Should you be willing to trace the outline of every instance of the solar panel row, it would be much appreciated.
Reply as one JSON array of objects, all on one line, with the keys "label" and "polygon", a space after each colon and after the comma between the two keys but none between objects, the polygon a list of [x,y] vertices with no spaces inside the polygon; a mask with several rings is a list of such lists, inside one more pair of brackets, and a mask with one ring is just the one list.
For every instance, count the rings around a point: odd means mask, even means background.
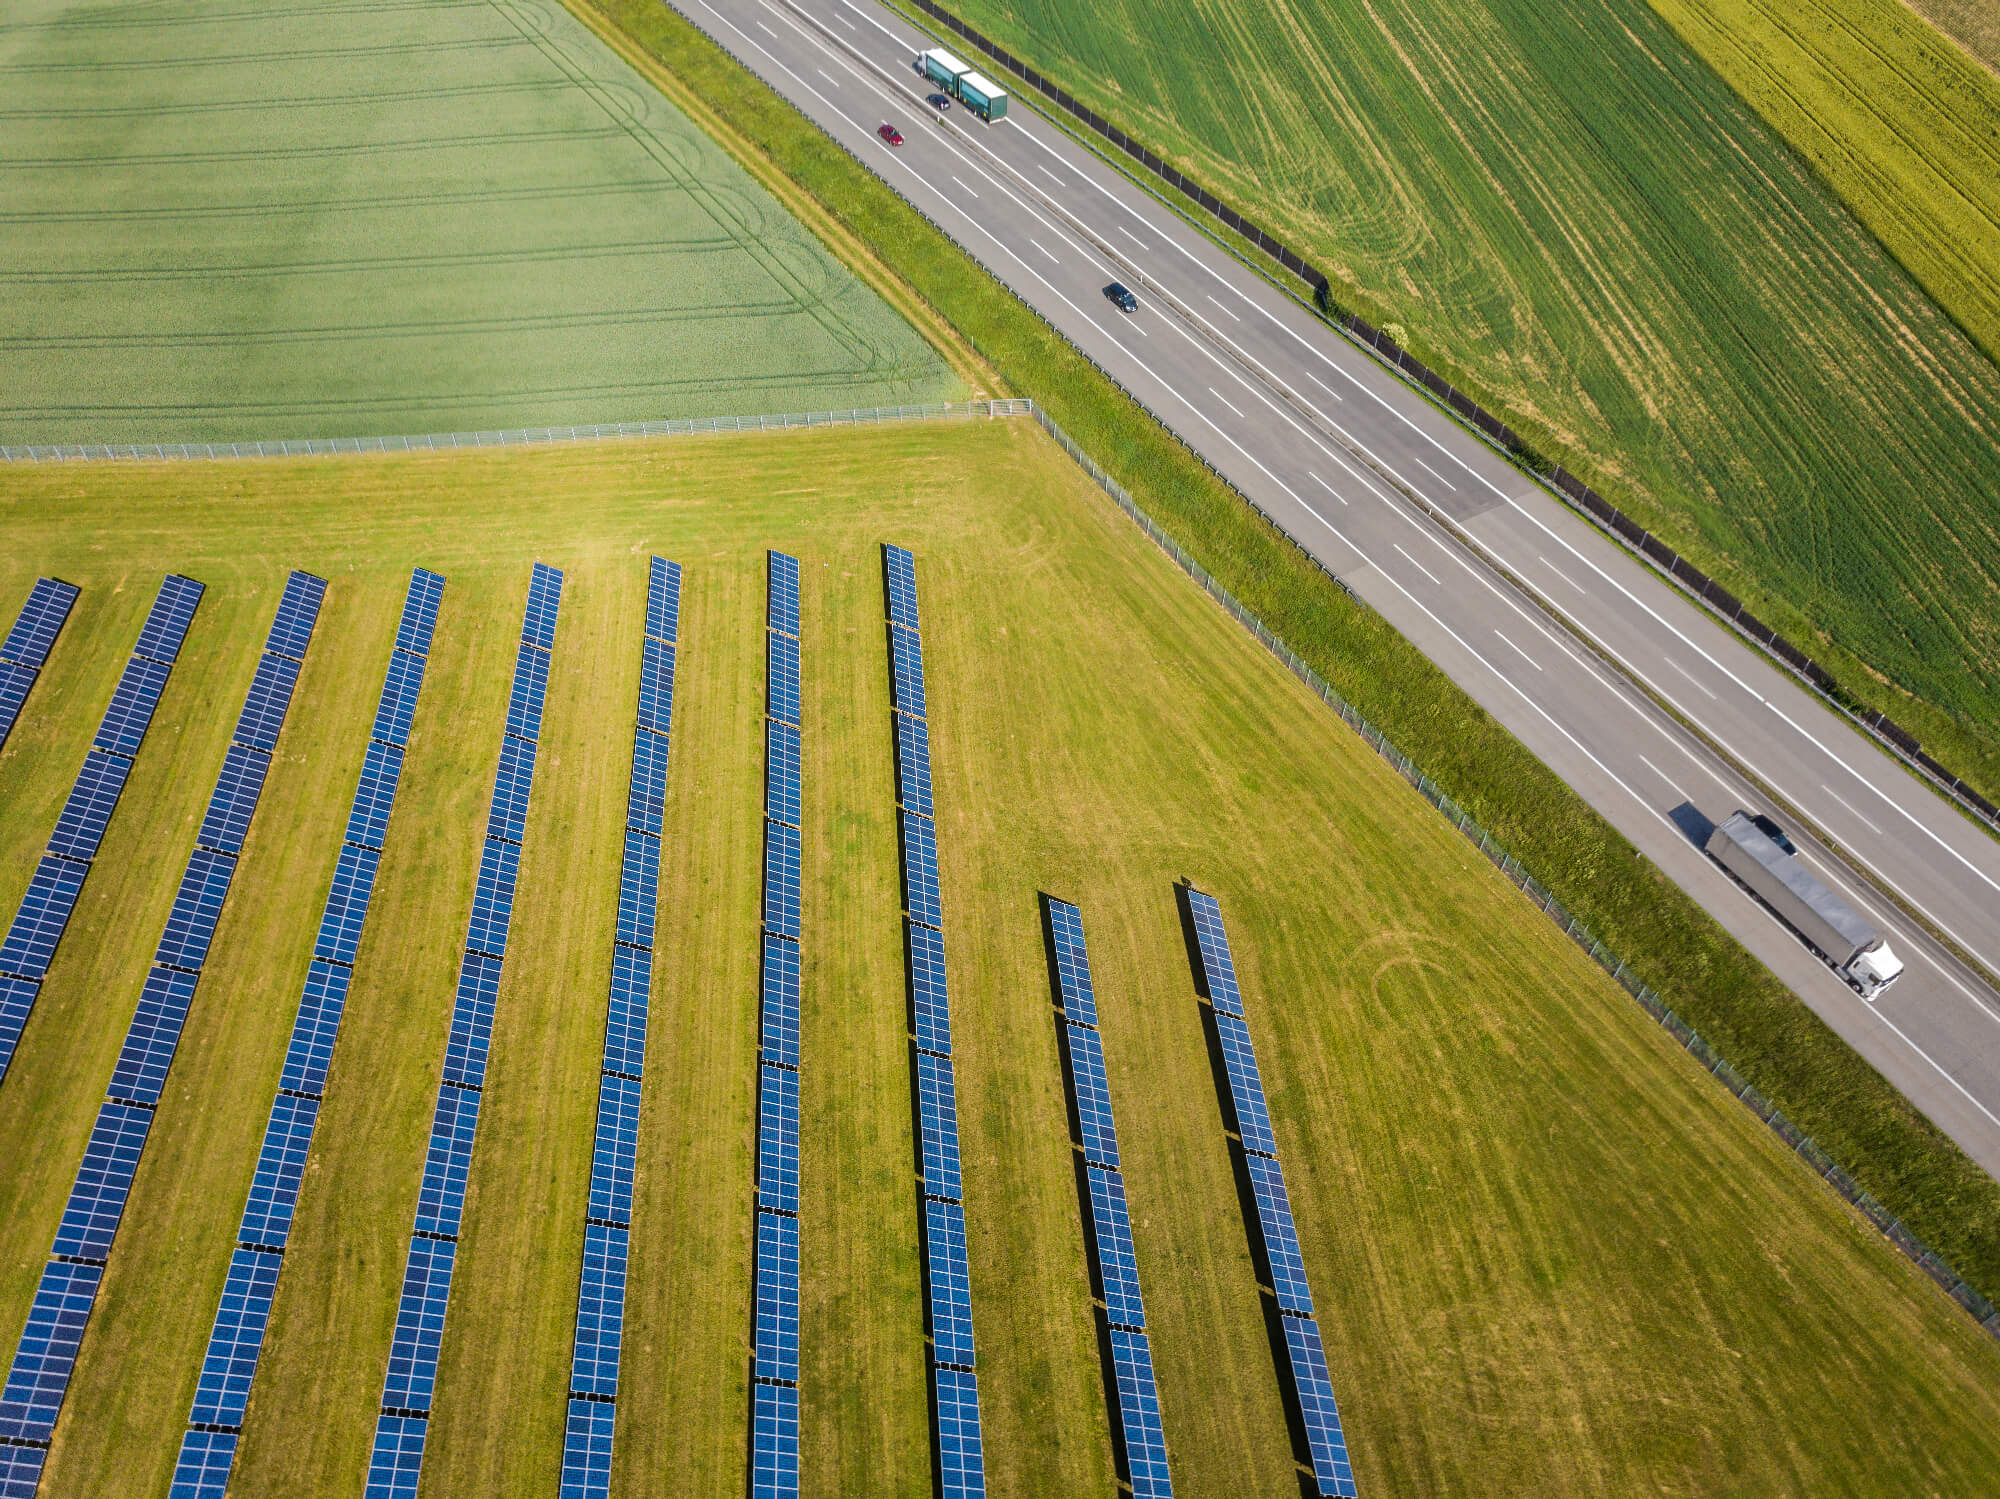
[{"label": "solar panel row", "polygon": [[533,567],[509,700],[506,734],[475,889],[445,1057],[366,1485],[367,1499],[414,1499],[420,1478],[473,1148],[502,965],[509,930],[522,846],[492,831],[499,807],[519,796],[523,832],[563,584],[562,572],[537,561]]},{"label": "solar panel row", "polygon": [[1261,1245],[1287,1340],[1287,1369],[1302,1413],[1316,1482],[1321,1496],[1354,1496],[1356,1492],[1306,1276],[1300,1244],[1271,1125],[1266,1097],[1245,1017],[1243,999],[1219,903],[1207,893],[1188,887],[1185,891],[1199,955],[1198,985],[1211,1002],[1223,1053],[1232,1109],[1254,1198],[1257,1220],[1252,1249]]},{"label": "solar panel row", "polygon": [[[149,975],[73,1184],[44,1270],[37,1303],[0,1395],[0,1437],[43,1445],[50,1441],[103,1266],[111,1249],[235,867],[235,855],[198,844],[189,859]],[[311,575],[294,572],[288,580],[269,641],[302,651],[309,641],[325,585]],[[176,655],[202,588],[184,578],[163,589],[142,636],[142,646]],[[218,823],[247,830],[263,777],[259,768],[246,805],[241,802],[240,760],[226,759],[203,827]],[[240,748],[251,704],[261,703],[254,731],[274,746],[291,694],[263,694],[254,680],[236,736]],[[28,954],[45,968],[61,926],[49,927],[52,910],[45,900],[32,949],[9,936],[7,951]],[[65,922],[86,864],[48,859],[75,871],[61,914]],[[19,1480],[30,1494],[39,1478],[40,1460],[15,1464],[34,1473]],[[218,819],[212,804],[227,800],[231,816]],[[285,660],[296,670],[296,658],[275,656],[267,649],[262,661]]]},{"label": "solar panel row", "polygon": [[38,672],[44,665],[80,591],[75,585],[51,578],[39,578],[0,646],[0,663],[24,667]]},{"label": "solar panel row", "polygon": [[647,610],[615,939],[612,950],[609,996],[564,1445],[561,1499],[608,1499],[639,1126],[673,694],[681,578],[680,565],[655,556],[649,562]]}]

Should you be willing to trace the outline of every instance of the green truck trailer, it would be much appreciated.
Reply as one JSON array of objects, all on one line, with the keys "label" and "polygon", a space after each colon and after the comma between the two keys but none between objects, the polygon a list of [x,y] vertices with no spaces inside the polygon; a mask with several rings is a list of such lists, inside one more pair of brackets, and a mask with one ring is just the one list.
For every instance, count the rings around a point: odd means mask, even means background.
[{"label": "green truck trailer", "polygon": [[932,48],[920,54],[915,65],[925,78],[988,122],[1005,117],[1008,101],[1004,91],[943,48]]}]

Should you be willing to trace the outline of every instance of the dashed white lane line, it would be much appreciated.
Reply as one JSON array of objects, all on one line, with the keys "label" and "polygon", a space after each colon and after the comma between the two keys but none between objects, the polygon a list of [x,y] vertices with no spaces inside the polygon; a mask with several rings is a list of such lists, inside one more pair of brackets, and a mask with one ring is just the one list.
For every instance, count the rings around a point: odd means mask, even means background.
[{"label": "dashed white lane line", "polygon": [[1211,386],[1207,388],[1209,393],[1239,417],[1239,419],[1244,419],[1244,413],[1230,402]]},{"label": "dashed white lane line", "polygon": [[1062,179],[1046,167],[1038,165],[1038,169],[1042,171],[1044,175],[1048,177],[1060,187],[1065,187],[1069,184],[1064,183]]},{"label": "dashed white lane line", "polygon": [[1882,830],[1861,813],[1850,803],[1831,788],[1821,782],[1821,789],[1856,817],[1873,832],[1881,836]]},{"label": "dashed white lane line", "polygon": [[1211,295],[1205,298],[1234,321],[1241,321],[1239,316]]},{"label": "dashed white lane line", "polygon": [[955,175],[952,175],[950,179],[976,200],[980,198],[980,194]]},{"label": "dashed white lane line", "polygon": [[823,69],[816,68],[815,71],[830,84],[835,87],[840,87],[839,81],[835,79]]},{"label": "dashed white lane line", "polygon": [[1686,803],[1692,804],[1693,799],[1659,767],[1647,757],[1642,754],[1638,757],[1657,776]]},{"label": "dashed white lane line", "polygon": [[1316,473],[1309,470],[1309,477],[1311,477],[1344,505],[1349,503],[1331,484]]},{"label": "dashed white lane line", "polygon": [[1392,543],[1393,547],[1413,566],[1434,584],[1439,587],[1443,586],[1440,580],[1420,563],[1399,544]]},{"label": "dashed white lane line", "polygon": [[1345,397],[1307,370],[1306,375],[1324,391],[1336,401],[1344,403]]},{"label": "dashed white lane line", "polygon": [[1149,245],[1137,236],[1133,234],[1121,224],[1115,227],[1135,244],[1139,245],[1142,250],[1150,249]]},{"label": "dashed white lane line", "polygon": [[1411,453],[1412,459],[1429,473],[1448,489],[1455,493],[1457,492],[1457,487],[1421,458]]},{"label": "dashed white lane line", "polygon": [[774,40],[780,40],[777,33],[760,20],[754,22],[756,25]]},{"label": "dashed white lane line", "polygon": [[1538,560],[1552,573],[1581,595],[1588,597],[1588,592],[1561,570],[1556,567],[1544,556],[1538,556]]},{"label": "dashed white lane line", "polygon": [[1060,259],[1030,236],[1030,244],[1053,262],[1061,265]]},{"label": "dashed white lane line", "polygon": [[1496,627],[1493,633],[1506,643],[1535,669],[1539,672],[1544,669],[1527,652]]},{"label": "dashed white lane line", "polygon": [[1717,695],[1709,688],[1676,662],[1667,657],[1667,664],[1679,673],[1712,700],[1716,699]]}]

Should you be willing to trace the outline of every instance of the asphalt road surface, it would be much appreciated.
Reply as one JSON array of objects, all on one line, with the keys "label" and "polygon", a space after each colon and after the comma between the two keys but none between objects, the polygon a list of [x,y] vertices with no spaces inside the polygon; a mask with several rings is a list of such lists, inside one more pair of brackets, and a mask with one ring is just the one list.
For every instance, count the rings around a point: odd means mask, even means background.
[{"label": "asphalt road surface", "polygon": [[[670,0],[674,7],[838,140],[1081,348],[1391,622],[1699,902],[1990,1172],[2000,1167],[2000,845],[1797,682],[1347,341],[1013,95],[1009,117],[989,126],[960,106],[937,112],[913,59],[936,41],[871,0]],[[1880,926],[1909,968],[1875,1003],[1864,1002],[1700,852],[1694,839],[1738,808],[1776,815],[1818,874]],[[1115,278],[1138,293],[1138,312],[1121,314],[1102,293]],[[1913,909],[1986,971],[1967,965],[1908,915]],[[906,138],[894,148],[877,134],[886,122]]]}]

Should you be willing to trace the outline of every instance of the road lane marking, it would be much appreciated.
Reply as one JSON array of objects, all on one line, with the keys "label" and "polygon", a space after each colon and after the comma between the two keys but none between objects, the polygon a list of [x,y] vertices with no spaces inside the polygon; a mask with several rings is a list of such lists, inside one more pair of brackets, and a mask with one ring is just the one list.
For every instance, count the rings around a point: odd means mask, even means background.
[{"label": "road lane marking", "polygon": [[1309,378],[1336,401],[1344,403],[1345,397],[1307,370],[1306,373]]},{"label": "road lane marking", "polygon": [[1047,176],[1060,187],[1067,186],[1064,182],[1045,166],[1038,165],[1038,169],[1042,171],[1045,176]]},{"label": "road lane marking", "polygon": [[1647,757],[1641,754],[1637,757],[1680,797],[1685,804],[1693,805],[1693,799],[1655,764]]},{"label": "road lane marking", "polygon": [[1241,318],[1211,295],[1205,298],[1233,320],[1240,322]]},{"label": "road lane marking", "polygon": [[1824,783],[1821,783],[1821,789],[1860,820],[1867,827],[1879,836],[1882,836],[1882,830],[1861,813],[1854,806]]},{"label": "road lane marking", "polygon": [[836,87],[840,87],[839,81],[835,79],[823,69],[816,68],[815,70],[821,77],[826,79],[830,84]]},{"label": "road lane marking", "polygon": [[781,40],[778,36],[778,34],[760,20],[758,20],[753,23],[755,24],[775,40]]},{"label": "road lane marking", "polygon": [[1122,224],[1114,226],[1142,249],[1151,249],[1146,243],[1128,230]]},{"label": "road lane marking", "polygon": [[1333,486],[1315,472],[1308,471],[1310,477],[1317,482],[1344,505],[1349,503]]},{"label": "road lane marking", "polygon": [[952,175],[951,180],[972,196],[977,200],[981,195],[955,175]]},{"label": "road lane marking", "polygon": [[1713,700],[1717,699],[1717,695],[1684,668],[1670,658],[1665,658],[1667,664],[1682,675],[1699,690]]},{"label": "road lane marking", "polygon": [[1501,631],[1495,627],[1494,633],[1517,652],[1525,660],[1538,671],[1543,671],[1542,667],[1524,650]]},{"label": "road lane marking", "polygon": [[1589,597],[1587,591],[1577,584],[1563,572],[1548,561],[1546,557],[1538,555],[1538,560],[1551,572],[1584,597]]},{"label": "road lane marking", "polygon": [[1392,543],[1393,547],[1436,586],[1443,587],[1441,581],[1398,544]]},{"label": "road lane marking", "polygon": [[1060,259],[1030,236],[1030,244],[1053,262],[1061,265]]},{"label": "road lane marking", "polygon": [[1414,454],[1410,454],[1412,460],[1422,467],[1441,483],[1449,490],[1456,493],[1458,488],[1422,459]]},{"label": "road lane marking", "polygon": [[1243,412],[1236,407],[1212,387],[1207,387],[1210,394],[1225,405],[1241,419],[1246,419]]}]

